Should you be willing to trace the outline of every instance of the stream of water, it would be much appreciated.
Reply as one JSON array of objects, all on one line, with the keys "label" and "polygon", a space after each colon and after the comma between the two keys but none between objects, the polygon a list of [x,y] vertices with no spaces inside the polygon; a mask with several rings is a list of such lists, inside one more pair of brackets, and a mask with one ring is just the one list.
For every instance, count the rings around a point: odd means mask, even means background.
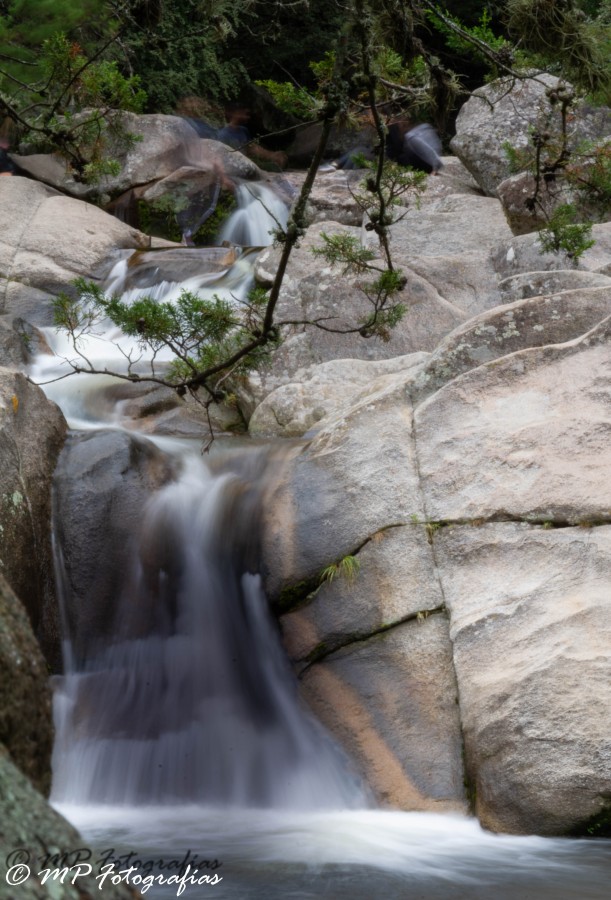
[{"label": "stream of water", "polygon": [[[141,889],[154,879],[148,895],[163,899],[180,895],[176,879],[184,875],[184,897],[236,900],[344,900],[424,898],[431,900],[605,900],[611,895],[611,842],[499,836],[484,832],[475,820],[463,817],[377,810],[347,757],[300,702],[257,572],[262,450],[245,454],[243,463],[206,465],[198,454],[177,443],[175,453],[178,477],[149,497],[130,551],[130,569],[111,629],[113,640],[100,640],[81,661],[71,651],[70,634],[65,639],[65,672],[55,691],[56,740],[52,802],[90,841],[98,867],[113,865],[112,874]],[[224,290],[227,296],[248,289],[250,265],[248,252],[222,270],[180,281],[160,271],[126,288],[127,260],[117,264],[108,285],[132,297],[152,290],[165,299],[177,296],[182,285],[198,291]],[[62,407],[73,429],[121,428],[118,417],[101,418],[94,397],[104,380],[78,377],[45,388]],[[269,227],[252,208],[253,195],[244,191],[231,234],[247,243],[267,243]],[[114,365],[127,349],[115,352],[113,342],[125,340],[112,329],[103,330],[87,347],[87,354]],[[42,382],[62,369],[59,359],[48,354],[38,360],[33,373]],[[71,351],[51,332],[47,340],[61,357]]]}]

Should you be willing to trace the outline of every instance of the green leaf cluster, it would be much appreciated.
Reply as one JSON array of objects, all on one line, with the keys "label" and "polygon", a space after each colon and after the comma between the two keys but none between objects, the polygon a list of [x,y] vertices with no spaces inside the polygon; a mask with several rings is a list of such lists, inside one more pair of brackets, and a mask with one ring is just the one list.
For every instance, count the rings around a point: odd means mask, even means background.
[{"label": "green leaf cluster", "polygon": [[574,204],[563,204],[556,208],[550,217],[546,227],[539,232],[539,238],[542,249],[547,252],[564,252],[575,263],[596,242],[592,238],[592,222],[579,223],[577,209]]},{"label": "green leaf cluster", "polygon": [[570,0],[555,3],[548,0],[507,0],[505,12],[507,28],[510,36],[519,41],[524,48],[535,53],[546,67],[560,67],[573,83],[597,96],[601,102],[609,102],[611,98],[611,27],[608,17],[608,2],[603,3],[595,16],[589,16],[579,4]]},{"label": "green leaf cluster", "polygon": [[321,101],[302,88],[290,82],[277,82],[271,79],[254,81],[258,85],[268,91],[277,107],[289,115],[294,116],[305,121],[315,118],[321,107]]},{"label": "green leaf cluster", "polygon": [[345,578],[349,583],[355,580],[360,571],[360,562],[358,558],[352,555],[347,555],[337,562],[330,565],[321,571],[320,578],[320,583],[331,583],[337,578]]},{"label": "green leaf cluster", "polygon": [[134,12],[127,21],[122,40],[127,52],[131,67],[146,87],[149,110],[171,113],[183,97],[193,95],[205,97],[209,101],[222,102],[236,96],[247,82],[246,70],[240,58],[226,52],[226,45],[235,33],[238,24],[253,5],[252,0],[181,0],[181,2],[166,2],[158,4],[158,13],[152,19],[141,13]]},{"label": "green leaf cluster", "polygon": [[[175,357],[162,376],[169,382],[179,385],[220,366],[220,373],[211,372],[210,377],[203,380],[210,392],[214,392],[217,381],[224,375],[223,364],[250,345],[260,330],[266,295],[260,290],[254,290],[243,308],[216,295],[207,299],[184,289],[175,302],[159,301],[147,295],[127,304],[117,296],[107,297],[98,285],[85,279],[75,279],[75,293],[62,292],[54,302],[54,322],[57,327],[68,331],[77,345],[82,336],[91,332],[105,320],[111,320],[126,335],[136,338],[144,350],[151,351],[153,358],[162,349],[169,349]],[[239,376],[259,366],[269,351],[268,347],[254,346],[251,351],[243,355],[232,368],[232,375]]]},{"label": "green leaf cluster", "polygon": [[[485,8],[482,12],[476,24],[470,26],[466,24],[457,16],[446,13],[446,17],[461,29],[464,34],[484,43],[492,50],[497,52],[509,47],[509,43],[505,37],[496,33],[493,29],[491,13]],[[428,20],[445,38],[446,43],[449,48],[461,54],[474,54],[481,59],[486,59],[476,47],[472,41],[453,30],[430,11],[427,11],[426,16]]]}]

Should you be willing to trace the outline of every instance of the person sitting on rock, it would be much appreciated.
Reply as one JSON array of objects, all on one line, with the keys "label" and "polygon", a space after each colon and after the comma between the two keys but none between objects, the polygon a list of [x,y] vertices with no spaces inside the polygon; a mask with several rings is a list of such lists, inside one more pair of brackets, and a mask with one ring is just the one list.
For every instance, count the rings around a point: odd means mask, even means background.
[{"label": "person sitting on rock", "polygon": [[270,162],[282,169],[286,166],[287,160],[286,154],[281,151],[270,151],[260,146],[252,137],[247,125],[250,119],[250,110],[242,104],[231,104],[226,109],[226,116],[227,124],[217,132],[216,139],[231,147],[257,159]]},{"label": "person sitting on rock", "polygon": [[441,158],[442,148],[440,138],[433,126],[427,123],[414,124],[408,120],[398,120],[391,123],[388,128],[387,143],[387,157],[398,164],[431,174],[437,175],[444,163]]},{"label": "person sitting on rock", "polygon": [[195,131],[198,137],[206,139],[217,139],[217,133],[218,129],[207,121],[207,115],[208,109],[205,101],[201,98],[194,95],[189,95],[181,98],[176,107],[175,113],[186,121]]},{"label": "person sitting on rock", "polygon": [[0,128],[0,175],[5,176],[11,176],[17,173],[17,168],[11,159],[8,152],[10,147],[10,137],[12,124],[9,119],[5,119]]},{"label": "person sitting on rock", "polygon": [[[428,123],[414,124],[410,120],[397,117],[388,124],[386,140],[386,155],[389,160],[418,171],[435,174],[444,166],[441,157],[442,148],[440,139],[434,128]],[[323,167],[325,169],[353,169],[362,166],[362,160],[371,161],[375,159],[375,150],[370,145],[362,144],[355,147],[333,162]]]}]

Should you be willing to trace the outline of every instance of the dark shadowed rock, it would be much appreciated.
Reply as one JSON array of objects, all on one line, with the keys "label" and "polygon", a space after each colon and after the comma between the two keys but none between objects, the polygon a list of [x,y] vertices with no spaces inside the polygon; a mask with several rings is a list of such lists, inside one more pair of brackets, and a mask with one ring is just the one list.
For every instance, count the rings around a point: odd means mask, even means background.
[{"label": "dark shadowed rock", "polygon": [[143,509],[150,494],[172,477],[172,465],[164,454],[148,441],[120,431],[97,431],[70,434],[60,458],[55,477],[55,517],[59,543],[63,548],[63,584],[69,633],[73,638],[78,635],[74,648],[79,659],[96,640],[113,633],[116,606],[122,599],[122,590],[131,578],[131,551],[138,536]]},{"label": "dark shadowed rock", "polygon": [[[0,899],[5,900],[90,900],[101,897],[100,883],[95,876],[100,874],[100,866],[93,865],[98,857],[94,850],[88,856],[86,845],[81,836],[56,810],[52,808],[11,760],[7,752],[0,745],[0,842],[3,849],[3,857],[0,863]],[[73,872],[62,881],[59,877],[43,886],[35,874],[47,868],[55,869],[76,864],[74,852],[83,847],[82,863],[90,859],[94,869],[90,875],[84,874],[72,885]],[[113,885],[105,880],[102,894],[110,900],[134,900],[141,895],[127,885]],[[6,880],[7,868],[20,863],[29,865],[33,874],[16,887],[11,887]],[[10,850],[22,850],[13,863],[7,856]]]},{"label": "dark shadowed rock", "polygon": [[51,714],[51,698],[47,666],[34,635],[25,609],[2,575],[0,575],[0,742],[8,750],[15,765],[46,795],[50,788],[53,732]]},{"label": "dark shadowed rock", "polygon": [[28,381],[24,375],[5,369],[0,369],[0,516],[2,573],[27,609],[32,625],[50,664],[54,667],[59,664],[59,625],[55,595],[51,543],[51,486],[53,473],[64,439],[66,427],[63,415],[55,404],[47,400],[41,389]]}]

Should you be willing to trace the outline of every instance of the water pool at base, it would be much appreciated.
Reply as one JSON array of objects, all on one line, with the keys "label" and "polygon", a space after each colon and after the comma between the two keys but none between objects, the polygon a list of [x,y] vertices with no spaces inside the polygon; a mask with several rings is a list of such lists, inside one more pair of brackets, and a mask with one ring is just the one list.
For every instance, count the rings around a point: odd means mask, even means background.
[{"label": "water pool at base", "polygon": [[[95,807],[59,806],[60,811],[77,826],[95,849],[98,864],[115,865],[111,875],[140,863],[139,874],[169,877],[191,865],[188,875],[195,880],[207,875],[218,883],[195,884],[187,879],[181,897],[197,900],[208,897],[220,900],[392,900],[607,900],[611,895],[611,841],[494,835],[481,829],[475,820],[457,816],[370,810],[312,813],[181,807]],[[153,883],[144,895],[162,900],[178,896],[179,885]],[[141,890],[144,884],[129,882]]]}]

